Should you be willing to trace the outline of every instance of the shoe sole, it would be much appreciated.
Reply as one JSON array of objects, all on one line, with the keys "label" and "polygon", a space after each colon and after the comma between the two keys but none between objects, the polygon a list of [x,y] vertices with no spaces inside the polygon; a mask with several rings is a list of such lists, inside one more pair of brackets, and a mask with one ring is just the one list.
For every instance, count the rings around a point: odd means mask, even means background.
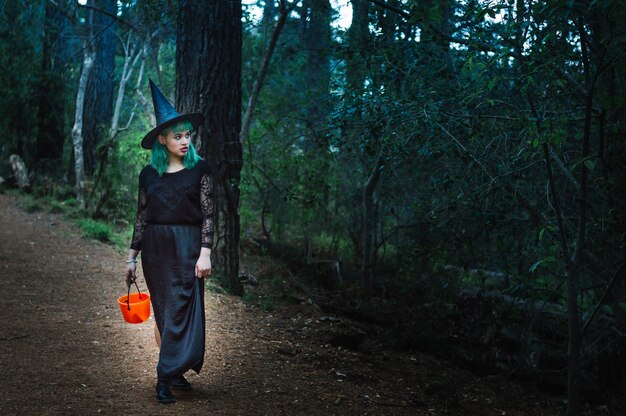
[{"label": "shoe sole", "polygon": [[173,390],[190,391],[194,390],[193,389],[191,385],[187,386],[178,386],[170,385],[170,388]]},{"label": "shoe sole", "polygon": [[161,404],[171,404],[176,403],[176,400],[174,399],[157,399],[157,401]]}]

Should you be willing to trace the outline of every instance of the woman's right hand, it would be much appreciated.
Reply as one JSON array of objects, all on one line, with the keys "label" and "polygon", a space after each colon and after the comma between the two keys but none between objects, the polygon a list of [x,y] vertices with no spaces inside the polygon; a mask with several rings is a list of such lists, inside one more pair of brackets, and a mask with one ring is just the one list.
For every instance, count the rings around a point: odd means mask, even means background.
[{"label": "woman's right hand", "polygon": [[135,282],[136,278],[136,263],[132,262],[131,263],[127,263],[126,267],[125,276],[125,283],[127,287],[129,287]]}]

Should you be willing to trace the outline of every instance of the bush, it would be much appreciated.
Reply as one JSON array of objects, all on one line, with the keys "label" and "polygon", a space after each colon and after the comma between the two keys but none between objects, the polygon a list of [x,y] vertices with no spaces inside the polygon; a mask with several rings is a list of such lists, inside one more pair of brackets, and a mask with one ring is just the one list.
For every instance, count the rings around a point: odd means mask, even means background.
[{"label": "bush", "polygon": [[225,294],[226,292],[221,286],[219,280],[216,276],[212,276],[210,277],[205,279],[205,283],[206,289],[210,292],[218,294]]},{"label": "bush", "polygon": [[262,309],[267,312],[270,312],[274,310],[274,304],[272,299],[270,298],[266,298],[266,299],[262,301],[261,306]]},{"label": "bush", "polygon": [[53,213],[64,213],[66,210],[63,204],[53,197],[51,196],[46,196],[39,198],[38,203],[44,209],[48,212]]},{"label": "bush", "polygon": [[258,300],[258,296],[256,294],[249,292],[245,292],[241,297],[244,302],[251,303],[255,302]]},{"label": "bush", "polygon": [[98,221],[90,219],[83,219],[78,221],[78,224],[83,232],[83,234],[85,237],[93,239],[104,242],[111,242],[114,232],[108,224]]},{"label": "bush", "polygon": [[38,212],[42,210],[42,206],[38,200],[34,199],[30,196],[25,196],[21,199],[20,204],[21,206],[26,212],[31,213]]}]

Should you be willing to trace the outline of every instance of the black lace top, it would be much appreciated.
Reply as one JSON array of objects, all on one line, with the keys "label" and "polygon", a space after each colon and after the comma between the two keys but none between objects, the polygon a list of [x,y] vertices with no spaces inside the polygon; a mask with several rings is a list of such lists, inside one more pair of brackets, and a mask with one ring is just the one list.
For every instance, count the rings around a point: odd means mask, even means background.
[{"label": "black lace top", "polygon": [[192,169],[169,173],[165,173],[160,177],[155,169],[149,165],[142,170],[139,177],[139,192],[137,216],[130,249],[141,250],[144,230],[148,224],[196,224],[201,225],[202,247],[211,248],[213,240],[214,228],[214,207],[213,180],[210,168],[205,161],[201,160]]}]

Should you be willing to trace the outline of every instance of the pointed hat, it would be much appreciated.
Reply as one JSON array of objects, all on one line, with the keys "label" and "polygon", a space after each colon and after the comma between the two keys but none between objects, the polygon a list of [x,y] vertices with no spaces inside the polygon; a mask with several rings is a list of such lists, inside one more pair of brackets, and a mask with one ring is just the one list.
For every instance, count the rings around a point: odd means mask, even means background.
[{"label": "pointed hat", "polygon": [[195,130],[201,125],[204,120],[204,116],[199,113],[193,113],[180,115],[150,78],[149,82],[151,90],[157,126],[146,135],[141,142],[141,146],[146,149],[152,149],[152,148],[159,133],[168,127],[180,122],[186,121],[190,122]]}]

